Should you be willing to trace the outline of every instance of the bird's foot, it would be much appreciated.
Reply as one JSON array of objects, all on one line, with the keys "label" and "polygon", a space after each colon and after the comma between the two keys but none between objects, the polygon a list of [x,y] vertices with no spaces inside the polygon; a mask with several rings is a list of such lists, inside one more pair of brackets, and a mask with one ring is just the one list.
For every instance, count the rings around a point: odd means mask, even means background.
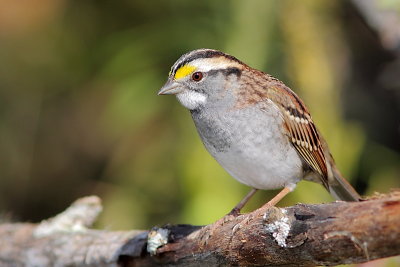
[{"label": "bird's foot", "polygon": [[227,214],[223,217],[219,219],[215,222],[211,224],[204,227],[203,230],[203,234],[201,239],[203,240],[203,244],[206,245],[209,239],[217,233],[217,231],[220,231],[223,226],[227,223],[233,221],[236,217],[240,215],[240,211],[235,209],[232,210],[232,211]]},{"label": "bird's foot", "polygon": [[236,217],[240,215],[241,215],[240,210],[240,209],[236,207],[234,208],[226,215],[223,217],[231,216]]},{"label": "bird's foot", "polygon": [[252,213],[248,213],[250,214],[246,214],[240,215],[244,218],[242,220],[238,220],[240,221],[232,228],[232,235],[233,235],[238,231],[244,226],[248,225],[254,218],[254,214]]}]

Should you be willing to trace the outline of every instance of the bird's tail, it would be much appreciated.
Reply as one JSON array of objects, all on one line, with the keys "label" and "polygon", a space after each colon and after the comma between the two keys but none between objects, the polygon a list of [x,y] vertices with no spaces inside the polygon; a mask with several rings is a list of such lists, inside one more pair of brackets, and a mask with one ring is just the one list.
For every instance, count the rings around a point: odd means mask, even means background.
[{"label": "bird's tail", "polygon": [[334,196],[337,200],[350,201],[359,201],[362,199],[361,197],[356,191],[343,177],[340,172],[336,167],[335,165],[331,165],[331,174],[329,178],[329,187],[328,189],[332,196]]}]

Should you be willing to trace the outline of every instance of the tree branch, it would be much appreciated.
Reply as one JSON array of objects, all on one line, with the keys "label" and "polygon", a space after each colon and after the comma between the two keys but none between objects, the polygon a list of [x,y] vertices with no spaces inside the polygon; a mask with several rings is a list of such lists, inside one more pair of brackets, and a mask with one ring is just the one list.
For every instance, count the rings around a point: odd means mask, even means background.
[{"label": "tree branch", "polygon": [[400,254],[400,193],[396,192],[389,195],[384,195],[361,202],[338,202],[315,205],[300,204],[286,208],[259,209],[251,213],[237,216],[227,216],[213,224],[203,227],[187,225],[173,225],[146,231],[113,232],[87,229],[94,221],[101,209],[100,200],[96,197],[88,197],[79,200],[64,212],[51,219],[38,224],[0,224],[0,265],[10,265],[17,266],[29,263],[36,266],[70,265],[83,266],[114,266],[118,264],[125,266],[147,266],[152,265],[193,266],[238,265],[254,266],[263,265],[267,266],[286,265],[304,266],[319,265],[332,265],[348,263],[357,263]]}]

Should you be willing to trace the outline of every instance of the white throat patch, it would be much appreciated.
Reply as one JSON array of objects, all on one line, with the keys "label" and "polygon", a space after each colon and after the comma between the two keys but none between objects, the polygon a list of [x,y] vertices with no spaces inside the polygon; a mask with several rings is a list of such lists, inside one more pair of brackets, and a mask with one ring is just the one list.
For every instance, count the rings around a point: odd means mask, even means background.
[{"label": "white throat patch", "polygon": [[200,106],[205,104],[207,99],[206,95],[205,95],[201,93],[190,90],[184,90],[184,91],[176,95],[180,103],[185,107],[190,110],[192,110],[196,109]]}]

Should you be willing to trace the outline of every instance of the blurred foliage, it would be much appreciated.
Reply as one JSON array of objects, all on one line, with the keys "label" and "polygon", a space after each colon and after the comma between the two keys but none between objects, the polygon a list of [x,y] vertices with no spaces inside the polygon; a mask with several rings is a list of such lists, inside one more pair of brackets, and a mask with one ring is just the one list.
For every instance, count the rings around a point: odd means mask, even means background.
[{"label": "blurred foliage", "polygon": [[[187,111],[172,97],[158,97],[156,93],[166,79],[170,67],[179,56],[189,50],[203,47],[219,49],[236,56],[250,65],[268,72],[284,81],[304,99],[321,131],[327,140],[339,167],[361,193],[385,192],[400,186],[400,141],[399,129],[400,77],[385,76],[385,71],[399,59],[399,51],[388,51],[380,43],[377,34],[370,29],[349,1],[277,1],[185,1],[181,0],[159,1],[156,5],[145,0],[103,1],[32,0],[23,2],[8,0],[0,2],[0,210],[11,213],[18,220],[37,221],[57,213],[78,197],[97,193],[104,201],[105,210],[98,226],[113,229],[145,228],[166,223],[206,224],[216,220],[228,212],[250,189],[230,177],[204,149]],[[314,203],[332,201],[332,197],[319,185],[302,181],[296,190],[279,205],[291,205],[297,202]],[[245,209],[254,209],[273,196],[274,192],[259,192]],[[381,3],[397,11],[399,5],[387,0]]]}]

